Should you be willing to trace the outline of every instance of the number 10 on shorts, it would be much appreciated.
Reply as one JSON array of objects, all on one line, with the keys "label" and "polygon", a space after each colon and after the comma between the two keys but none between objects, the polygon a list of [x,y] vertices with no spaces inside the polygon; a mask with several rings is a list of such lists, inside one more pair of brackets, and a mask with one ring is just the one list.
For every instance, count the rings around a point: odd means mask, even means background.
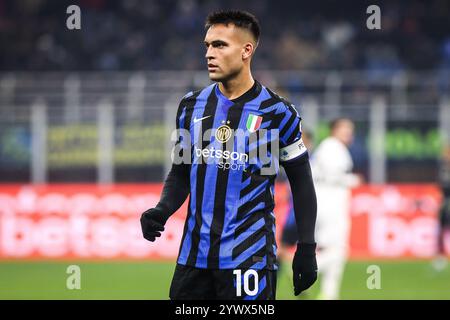
[{"label": "number 10 on shorts", "polygon": [[[238,270],[233,270],[233,273],[236,277],[236,294],[238,297],[242,296],[242,280],[243,278],[244,285],[243,283],[243,288],[246,295],[251,296],[255,296],[258,292],[258,283],[259,285],[258,274],[256,270],[254,270],[250,269],[245,271],[242,278],[242,271],[243,270],[236,269]],[[254,288],[250,290],[249,280],[252,275],[254,279]]]}]

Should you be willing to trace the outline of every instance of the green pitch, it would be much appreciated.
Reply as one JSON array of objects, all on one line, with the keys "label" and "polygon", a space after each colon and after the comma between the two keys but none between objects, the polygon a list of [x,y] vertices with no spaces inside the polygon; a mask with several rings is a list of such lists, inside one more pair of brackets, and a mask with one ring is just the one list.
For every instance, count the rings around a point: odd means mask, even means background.
[{"label": "green pitch", "polygon": [[[138,262],[70,262],[0,262],[0,299],[168,299],[168,293],[171,279],[174,269],[174,263]],[[441,271],[435,271],[427,261],[389,262],[371,261],[369,262],[351,262],[347,264],[342,287],[342,299],[450,299],[450,265]],[[289,267],[285,265],[279,274],[277,294],[277,299],[299,299],[292,294],[291,281]],[[81,272],[81,289],[68,290],[66,286],[67,279],[70,275],[66,273],[67,267],[72,264],[79,265]],[[371,265],[379,265],[381,272],[381,289],[367,289],[367,280],[369,276],[366,269]],[[303,293],[301,299],[314,299],[317,294],[319,285],[315,284],[304,296]]]}]

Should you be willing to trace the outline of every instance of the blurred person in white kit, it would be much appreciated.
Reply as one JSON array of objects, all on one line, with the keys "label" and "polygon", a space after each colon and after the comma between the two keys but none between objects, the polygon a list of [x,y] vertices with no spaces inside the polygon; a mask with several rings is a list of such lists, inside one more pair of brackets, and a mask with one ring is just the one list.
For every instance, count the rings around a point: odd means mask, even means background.
[{"label": "blurred person in white kit", "polygon": [[341,282],[348,254],[349,240],[351,221],[350,212],[351,188],[358,186],[362,183],[362,178],[358,175],[352,173],[353,167],[353,162],[348,147],[353,142],[354,124],[350,119],[340,118],[330,122],[330,135],[321,142],[313,154],[311,162],[313,177],[316,188],[318,210],[317,214],[316,237],[319,250],[318,255],[318,269],[321,277],[319,299],[335,300],[339,298]]}]

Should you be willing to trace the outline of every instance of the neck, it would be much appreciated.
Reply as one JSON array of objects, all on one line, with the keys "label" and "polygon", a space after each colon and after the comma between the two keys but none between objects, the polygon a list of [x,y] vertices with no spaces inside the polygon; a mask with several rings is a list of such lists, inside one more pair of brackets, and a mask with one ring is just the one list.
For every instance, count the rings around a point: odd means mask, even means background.
[{"label": "neck", "polygon": [[247,72],[243,72],[236,77],[227,81],[219,82],[219,88],[223,95],[227,97],[230,101],[231,100],[239,97],[249,90],[254,84],[255,82],[251,74],[250,70],[245,71]]}]

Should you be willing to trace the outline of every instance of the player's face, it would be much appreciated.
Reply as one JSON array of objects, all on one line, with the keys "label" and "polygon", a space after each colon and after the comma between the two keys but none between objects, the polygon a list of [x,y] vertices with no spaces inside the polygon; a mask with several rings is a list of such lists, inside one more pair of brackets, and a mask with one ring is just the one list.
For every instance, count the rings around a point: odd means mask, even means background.
[{"label": "player's face", "polygon": [[343,121],[342,123],[337,130],[338,130],[339,133],[338,133],[341,140],[344,144],[349,145],[353,142],[354,132],[354,126],[352,122],[348,121]]},{"label": "player's face", "polygon": [[206,48],[206,54],[205,56],[207,60],[209,76],[211,80],[219,82],[226,81],[233,78],[241,72],[244,67],[244,61],[243,57],[245,53],[245,32],[236,27],[232,24],[225,25],[223,24],[217,24],[210,27],[207,32],[204,41]]}]

